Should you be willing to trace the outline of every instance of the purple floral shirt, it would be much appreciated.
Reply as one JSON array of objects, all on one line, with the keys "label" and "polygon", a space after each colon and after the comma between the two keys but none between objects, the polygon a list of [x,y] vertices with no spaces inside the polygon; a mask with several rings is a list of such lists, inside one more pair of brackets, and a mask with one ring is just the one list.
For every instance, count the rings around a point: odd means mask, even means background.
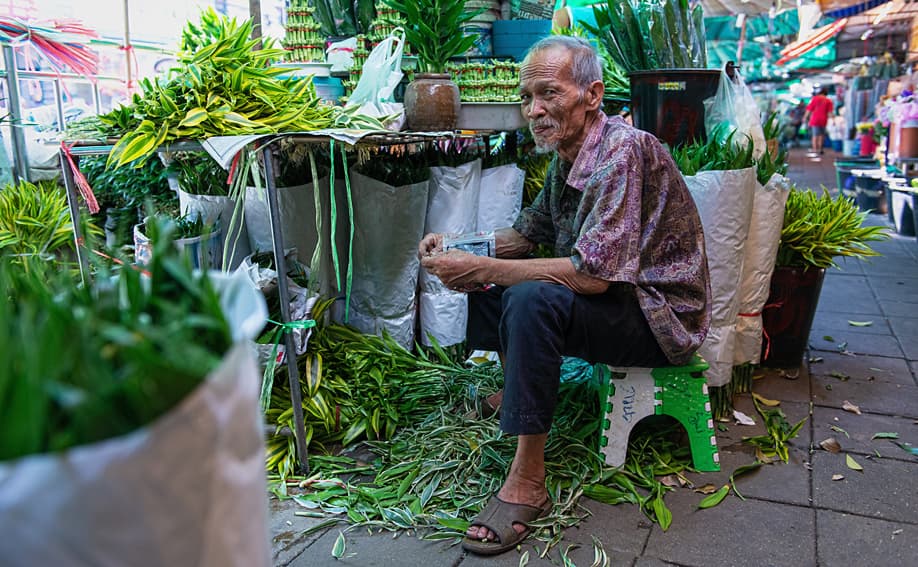
[{"label": "purple floral shirt", "polygon": [[702,343],[707,333],[711,317],[710,286],[701,222],[694,202],[677,167],[668,152],[654,136],[627,125],[621,118],[602,115],[588,135],[574,163],[565,162],[556,155],[550,166],[544,187],[531,206],[522,210],[513,228],[532,242],[553,245],[558,257],[570,256],[579,272],[611,282],[624,282],[634,286],[640,306],[662,350],[673,364],[684,364]]}]

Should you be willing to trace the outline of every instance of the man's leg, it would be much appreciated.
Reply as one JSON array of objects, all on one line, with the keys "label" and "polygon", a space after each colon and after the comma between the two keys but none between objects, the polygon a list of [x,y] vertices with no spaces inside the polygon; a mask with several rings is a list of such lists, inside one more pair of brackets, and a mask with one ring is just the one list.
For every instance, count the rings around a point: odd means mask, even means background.
[{"label": "man's leg", "polygon": [[[663,364],[665,359],[648,327],[632,290],[622,287],[597,296],[578,295],[562,285],[539,282],[524,282],[503,291],[501,299],[500,340],[504,356],[505,385],[500,426],[505,433],[518,435],[517,451],[507,478],[498,495],[503,501],[540,507],[548,495],[544,485],[544,448],[557,400],[562,355],[578,356],[587,360],[623,364]],[[466,533],[473,540],[496,537],[487,529],[473,524]],[[470,331],[474,320],[477,307],[470,310]],[[524,526],[514,526],[521,532]]]}]

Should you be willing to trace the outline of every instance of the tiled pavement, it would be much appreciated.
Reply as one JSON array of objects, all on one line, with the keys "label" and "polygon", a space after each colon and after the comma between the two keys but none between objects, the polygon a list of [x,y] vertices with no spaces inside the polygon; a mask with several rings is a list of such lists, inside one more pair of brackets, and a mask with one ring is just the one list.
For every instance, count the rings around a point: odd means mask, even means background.
[{"label": "tiled pavement", "polygon": [[[675,565],[701,567],[734,566],[885,566],[914,565],[918,560],[918,460],[887,439],[873,439],[875,432],[898,432],[900,442],[918,446],[918,242],[913,238],[897,237],[875,246],[884,256],[868,261],[848,261],[826,275],[810,339],[809,363],[796,372],[763,370],[753,389],[763,396],[779,400],[789,422],[809,418],[797,439],[792,442],[789,463],[769,465],[736,481],[746,500],[731,496],[718,506],[704,511],[696,508],[702,496],[684,488],[666,496],[674,519],[667,533],[648,521],[634,505],[609,506],[586,501],[593,515],[576,528],[569,528],[560,547],[581,544],[568,555],[575,565],[585,566],[593,564],[592,535],[602,541],[613,565],[644,567]],[[362,528],[347,533],[347,556],[339,561],[330,554],[339,529],[332,529],[307,536],[297,535],[318,521],[296,516],[290,504],[271,502],[276,565],[300,566],[518,566],[521,554],[512,551],[491,559],[464,554],[459,546],[422,541],[413,535],[369,534]],[[723,472],[689,475],[694,484],[722,485],[736,467],[754,460],[750,448],[740,442],[741,437],[762,433],[764,428],[732,425],[718,435]],[[835,186],[834,151],[812,159],[802,150],[793,150],[789,176],[799,187]],[[532,550],[529,565],[561,565],[557,551],[540,560]],[[749,415],[756,415],[748,394],[736,398],[736,408]],[[830,436],[841,444],[842,453],[828,453],[817,445]],[[864,468],[861,473],[846,466],[847,454]],[[860,407],[861,415],[842,410],[846,401]],[[871,215],[870,223],[886,224],[885,216]],[[852,326],[849,321],[870,322],[870,326]]]}]

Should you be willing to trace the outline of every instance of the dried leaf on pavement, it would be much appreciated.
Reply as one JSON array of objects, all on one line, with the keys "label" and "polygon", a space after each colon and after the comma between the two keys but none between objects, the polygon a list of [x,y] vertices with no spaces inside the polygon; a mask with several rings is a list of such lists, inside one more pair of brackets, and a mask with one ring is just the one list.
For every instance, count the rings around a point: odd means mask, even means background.
[{"label": "dried leaf on pavement", "polygon": [[835,474],[831,477],[833,481],[839,481],[844,479],[845,478],[844,475],[840,474]]},{"label": "dried leaf on pavement", "polygon": [[781,401],[777,400],[770,399],[753,392],[752,395],[758,402],[766,406],[770,407],[774,407],[780,405]]},{"label": "dried leaf on pavement", "polygon": [[708,495],[712,494],[717,491],[717,487],[712,484],[706,484],[693,490],[696,492]]},{"label": "dried leaf on pavement", "polygon": [[848,324],[855,327],[868,327],[872,325],[874,321],[856,321],[848,320]]},{"label": "dried leaf on pavement", "polygon": [[856,405],[847,400],[846,399],[843,403],[842,409],[846,411],[860,415],[862,414],[860,407]]},{"label": "dried leaf on pavement", "polygon": [[838,441],[834,437],[830,437],[821,441],[819,444],[820,447],[825,450],[832,453],[839,453],[842,447]]},{"label": "dried leaf on pavement", "polygon": [[757,423],[750,417],[742,412],[734,409],[733,414],[734,418],[738,424],[743,425],[749,426],[753,426]]}]

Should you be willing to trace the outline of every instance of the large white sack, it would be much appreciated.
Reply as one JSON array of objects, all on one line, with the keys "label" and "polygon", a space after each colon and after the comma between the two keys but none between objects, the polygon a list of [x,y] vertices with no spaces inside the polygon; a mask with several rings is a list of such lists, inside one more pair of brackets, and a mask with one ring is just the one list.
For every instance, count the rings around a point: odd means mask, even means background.
[{"label": "large white sack", "polygon": [[755,167],[741,170],[699,172],[696,176],[685,176],[685,181],[696,204],[702,223],[712,291],[712,311],[711,330],[698,352],[711,365],[705,375],[709,386],[723,386],[731,379],[732,373],[735,324],[739,306],[738,292],[750,223],[756,179]]},{"label": "large white sack", "polygon": [[55,454],[33,455],[0,464],[0,564],[5,567],[118,565],[147,566],[178,565],[259,567],[270,565],[271,548],[268,531],[262,419],[258,404],[261,375],[254,362],[251,348],[247,342],[261,330],[268,315],[264,299],[242,272],[211,275],[236,343],[216,369],[174,409],[147,426],[129,434]]},{"label": "large white sack", "polygon": [[422,291],[419,295],[419,312],[421,335],[421,344],[430,347],[432,343],[428,336],[429,332],[441,347],[456,344],[466,340],[466,336],[468,312],[468,299],[467,294],[447,290],[440,292],[426,292]]},{"label": "large white sack", "polygon": [[425,221],[428,198],[428,181],[400,187],[395,187],[363,175],[351,169],[350,176],[354,207],[353,278],[351,301],[352,314],[355,309],[366,316],[384,318],[401,318],[410,307],[414,310],[419,270],[418,245],[424,235]]},{"label": "large white sack", "polygon": [[477,223],[477,231],[491,231],[512,226],[520,212],[525,179],[525,172],[513,163],[482,170],[481,176]]},{"label": "large white sack", "polygon": [[750,229],[745,250],[739,297],[739,310],[736,322],[736,340],[734,358],[735,364],[758,363],[760,359],[763,329],[761,312],[769,295],[770,281],[773,272],[783,223],[785,205],[789,194],[790,184],[787,178],[776,173],[765,186],[756,183],[752,216]]},{"label": "large white sack", "polygon": [[[318,239],[316,225],[316,212],[313,183],[302,185],[277,188],[279,215],[285,248],[296,247],[299,258],[310,259],[315,249]],[[249,238],[251,252],[273,251],[273,239],[267,200],[266,188],[247,187],[245,198],[245,223]],[[328,187],[328,178],[324,177],[319,180],[318,186],[321,191]]]},{"label": "large white sack", "polygon": [[[431,174],[425,233],[444,233],[461,234],[477,230],[481,175],[481,160],[477,159],[457,167],[431,167]],[[419,281],[421,293],[419,307],[421,342],[429,346],[428,333],[432,334],[440,345],[447,346],[465,341],[468,302],[465,294],[448,290],[440,281],[421,268]]]}]

